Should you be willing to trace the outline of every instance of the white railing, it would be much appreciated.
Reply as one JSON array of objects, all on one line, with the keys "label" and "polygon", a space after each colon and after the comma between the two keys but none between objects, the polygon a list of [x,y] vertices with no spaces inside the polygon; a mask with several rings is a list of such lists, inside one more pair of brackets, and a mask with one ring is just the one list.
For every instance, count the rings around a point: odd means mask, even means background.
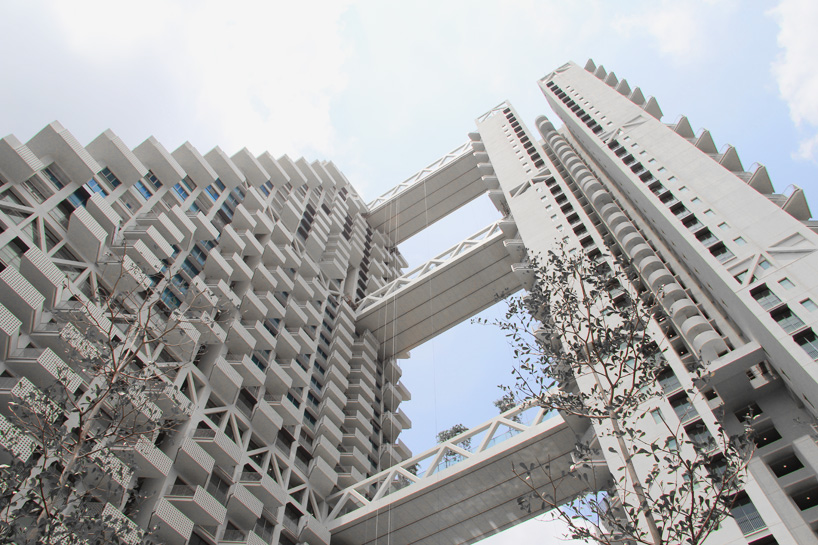
[{"label": "white railing", "polygon": [[360,303],[358,307],[359,313],[369,307],[374,305],[385,297],[389,296],[406,286],[425,276],[461,255],[485,242],[498,234],[503,234],[499,224],[505,220],[500,220],[486,227],[418,267],[406,273],[367,296]]},{"label": "white railing", "polygon": [[497,446],[519,434],[538,427],[555,414],[537,406],[528,406],[523,404],[430,449],[376,474],[330,496],[327,501],[333,507],[324,523],[328,524],[338,518],[405,488],[436,479],[437,474],[467,461]]},{"label": "white railing", "polygon": [[431,174],[464,155],[471,154],[473,150],[471,141],[468,141],[440,158],[397,185],[381,196],[377,198],[368,204],[368,210],[372,211],[406,190]]}]

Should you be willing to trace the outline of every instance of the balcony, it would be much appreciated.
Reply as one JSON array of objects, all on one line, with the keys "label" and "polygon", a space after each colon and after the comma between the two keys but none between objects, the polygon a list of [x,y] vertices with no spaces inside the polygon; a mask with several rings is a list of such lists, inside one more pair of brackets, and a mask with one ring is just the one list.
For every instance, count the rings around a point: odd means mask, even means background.
[{"label": "balcony", "polygon": [[370,443],[369,436],[365,434],[357,428],[351,428],[347,434],[346,432],[343,436],[342,442],[344,446],[355,447],[363,451],[369,450],[371,446]]},{"label": "balcony", "polygon": [[319,417],[326,417],[333,421],[335,424],[340,426],[343,422],[345,418],[342,410],[338,404],[331,399],[327,398],[322,403],[319,412]]},{"label": "balcony", "polygon": [[235,253],[225,258],[227,262],[233,269],[230,279],[231,282],[250,282],[254,275],[253,271],[243,260],[239,253]]},{"label": "balcony", "polygon": [[240,483],[234,486],[232,495],[230,497],[227,504],[227,511],[232,520],[238,521],[243,527],[252,527],[261,516],[263,505],[262,501],[256,497]]},{"label": "balcony", "polygon": [[263,321],[259,320],[254,320],[249,322],[245,322],[247,331],[249,332],[256,341],[254,346],[256,350],[275,350],[277,343],[277,341],[273,331],[267,327]]},{"label": "balcony", "polygon": [[213,281],[228,281],[233,273],[233,269],[224,257],[223,258],[218,249],[214,248],[209,253],[204,266],[204,271],[209,284]]},{"label": "balcony", "polygon": [[155,535],[161,539],[162,543],[169,545],[182,545],[186,544],[191,535],[194,524],[187,516],[164,498],[160,499],[152,516],[150,525],[154,530]]},{"label": "balcony", "polygon": [[352,467],[363,473],[371,472],[372,468],[372,465],[365,454],[358,447],[352,446],[342,446],[340,448],[342,466]]},{"label": "balcony", "polygon": [[290,377],[293,387],[298,388],[306,387],[310,382],[310,373],[302,365],[297,362],[296,358],[282,359],[277,360],[282,369]]},{"label": "balcony", "polygon": [[263,264],[268,267],[272,267],[283,266],[285,263],[287,258],[276,243],[273,240],[264,245],[262,260]]},{"label": "balcony", "polygon": [[[54,402],[26,378],[10,377],[0,377],[0,413],[10,418],[14,416],[25,418],[29,414],[37,419],[44,418],[52,422],[63,412],[60,406]],[[12,411],[14,404],[24,407],[18,416]]]},{"label": "balcony", "polygon": [[118,510],[115,506],[110,503],[98,504],[98,510],[97,514],[106,525],[115,530],[118,538],[127,545],[136,545],[140,543],[144,535],[144,531],[131,520]]},{"label": "balcony", "polygon": [[342,433],[339,426],[330,419],[325,416],[318,420],[316,427],[316,436],[325,436],[329,439],[336,445],[340,445],[342,440]]},{"label": "balcony", "polygon": [[283,418],[284,425],[295,426],[301,422],[301,411],[287,395],[271,394],[265,394],[264,401],[270,404],[275,411]]},{"label": "balcony", "polygon": [[91,262],[95,262],[99,260],[104,246],[108,237],[108,233],[92,216],[83,206],[75,210],[70,216],[67,233],[73,247],[85,258]]},{"label": "balcony", "polygon": [[180,484],[171,486],[164,498],[194,523],[205,526],[212,526],[222,524],[226,517],[227,509],[206,490],[200,486],[192,486]]},{"label": "balcony", "polygon": [[[4,416],[0,415],[0,448],[8,454],[22,462],[27,462],[34,451],[36,445],[33,439],[16,427],[8,420]],[[11,461],[7,456],[0,456],[0,461],[7,463]]]},{"label": "balcony", "polygon": [[299,352],[301,354],[309,354],[314,353],[317,347],[317,341],[309,336],[306,330],[301,327],[288,327],[286,328],[293,337],[298,343],[300,347]]},{"label": "balcony", "polygon": [[206,452],[211,455],[217,464],[223,467],[233,467],[240,461],[243,450],[222,431],[210,428],[199,428],[194,431],[193,438]]},{"label": "balcony", "polygon": [[55,304],[61,300],[62,291],[66,281],[66,276],[44,253],[37,248],[30,248],[22,257],[20,265],[20,272],[41,294],[45,296],[45,304],[48,308],[52,308]]},{"label": "balcony", "polygon": [[153,401],[165,414],[174,415],[183,415],[188,416],[192,415],[194,405],[187,396],[186,396],[175,386],[171,384],[162,386],[158,386],[154,393]]},{"label": "balcony", "polygon": [[134,472],[137,477],[144,478],[154,478],[167,477],[173,464],[172,460],[163,452],[145,437],[141,437],[134,447],[128,449],[124,454],[128,456],[133,456],[133,461],[135,466]]},{"label": "balcony", "polygon": [[234,399],[242,385],[243,381],[242,375],[237,372],[224,358],[219,357],[214,363],[209,375],[210,385],[217,394],[224,399],[229,400]]},{"label": "balcony", "polygon": [[225,359],[242,378],[244,387],[258,387],[265,383],[265,373],[267,365],[260,360],[255,361],[250,355],[244,355],[232,354],[228,353]]},{"label": "balcony", "polygon": [[248,290],[243,296],[240,308],[241,316],[243,321],[251,321],[262,320],[267,316],[268,310],[266,304],[252,291]]},{"label": "balcony", "polygon": [[289,497],[286,491],[272,478],[268,475],[253,471],[249,472],[242,472],[240,478],[240,484],[253,494],[257,498],[259,499],[267,510],[273,512],[285,505]]},{"label": "balcony", "polygon": [[[288,328],[302,327],[307,324],[308,318],[301,306],[293,297],[290,297],[287,302],[284,321]],[[301,278],[298,276],[297,280]]]},{"label": "balcony", "polygon": [[83,382],[81,377],[72,371],[70,367],[50,349],[29,348],[17,351],[8,358],[7,363],[8,368],[17,374],[26,377],[39,387],[43,389],[49,388],[56,382],[61,382],[68,392],[74,393]]},{"label": "balcony", "polygon": [[232,306],[236,308],[239,308],[241,304],[240,298],[234,293],[225,279],[212,279],[208,277],[206,285],[216,298],[219,305],[224,306]]},{"label": "balcony", "polygon": [[182,444],[176,456],[176,465],[177,470],[188,482],[197,483],[204,483],[212,471],[215,463],[214,458],[203,449],[197,442],[190,438],[186,438]]},{"label": "balcony", "polygon": [[330,533],[326,526],[322,524],[310,515],[304,515],[301,519],[298,528],[298,537],[299,541],[305,542],[310,545],[328,545],[330,542]]},{"label": "balcony", "polygon": [[277,336],[276,353],[277,357],[284,359],[294,358],[300,354],[300,345],[288,330],[282,327],[280,328]]},{"label": "balcony", "polygon": [[151,248],[154,254],[161,259],[165,259],[170,258],[174,251],[173,248],[156,228],[152,226],[145,227],[135,224],[123,232],[123,236],[125,240],[125,244],[130,245],[131,241],[141,241],[149,248]]},{"label": "balcony", "polygon": [[337,464],[340,459],[340,452],[337,447],[337,442],[334,441],[327,437],[322,435],[317,438],[313,447],[313,453],[316,459],[331,460],[333,464]]},{"label": "balcony", "polygon": [[229,329],[226,343],[230,351],[234,353],[250,353],[256,346],[257,342],[254,336],[237,317],[233,322]]},{"label": "balcony", "polygon": [[231,254],[236,253],[241,254],[245,248],[245,243],[239,235],[229,223],[222,229],[219,241],[219,248],[221,252]]},{"label": "balcony", "polygon": [[295,298],[302,301],[308,301],[313,299],[315,295],[309,282],[304,276],[299,274],[294,276],[293,283],[294,284],[292,293]]},{"label": "balcony", "polygon": [[262,400],[256,406],[252,414],[252,423],[254,431],[265,440],[270,442],[274,441],[279,431],[282,427],[284,423],[283,417],[278,413],[266,402]]},{"label": "balcony", "polygon": [[265,380],[265,384],[268,393],[284,394],[292,387],[293,383],[292,379],[289,374],[285,371],[277,361],[273,360],[269,363],[266,373]]},{"label": "balcony", "polygon": [[0,303],[7,309],[22,323],[23,329],[27,332],[31,331],[34,326],[38,324],[45,299],[17,270],[11,267],[6,267],[0,274]]}]

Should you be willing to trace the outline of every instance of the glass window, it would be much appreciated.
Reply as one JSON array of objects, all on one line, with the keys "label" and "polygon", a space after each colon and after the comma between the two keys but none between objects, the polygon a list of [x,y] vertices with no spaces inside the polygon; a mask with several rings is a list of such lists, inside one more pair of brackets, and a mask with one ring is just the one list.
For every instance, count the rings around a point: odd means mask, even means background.
[{"label": "glass window", "polygon": [[738,238],[733,239],[737,246],[741,246],[746,245],[746,240],[741,237],[736,237]]},{"label": "glass window", "polygon": [[152,193],[148,188],[142,181],[143,180],[138,180],[134,185],[139,193],[140,193],[142,197],[148,200],[152,197]]},{"label": "glass window", "polygon": [[798,336],[794,339],[807,353],[807,354],[815,360],[818,360],[818,338],[811,329]]},{"label": "glass window", "polygon": [[764,270],[770,269],[772,265],[765,259],[761,259],[758,264],[758,267]]},{"label": "glass window", "polygon": [[684,193],[689,192],[689,188],[685,186],[681,186],[679,189],[680,194],[681,193]]},{"label": "glass window", "polygon": [[802,301],[801,300],[801,305],[810,312],[814,312],[814,311],[818,310],[818,305],[810,299],[809,298]]},{"label": "glass window", "polygon": [[704,215],[710,217],[715,216],[715,212],[711,209],[708,209],[704,211]]},{"label": "glass window", "polygon": [[751,291],[752,297],[766,310],[770,310],[782,302],[765,284]]},{"label": "glass window", "polygon": [[691,199],[691,203],[696,204],[700,204],[701,202],[701,200],[697,197],[695,197]]},{"label": "glass window", "polygon": [[779,281],[779,283],[783,288],[788,290],[793,288],[795,287],[794,283],[787,278],[784,278]]},{"label": "glass window", "polygon": [[718,227],[723,230],[725,230],[729,229],[729,225],[725,222],[721,222],[723,223],[718,224]]},{"label": "glass window", "polygon": [[804,327],[805,323],[793,313],[788,307],[784,307],[771,315],[774,320],[788,333],[793,333]]}]

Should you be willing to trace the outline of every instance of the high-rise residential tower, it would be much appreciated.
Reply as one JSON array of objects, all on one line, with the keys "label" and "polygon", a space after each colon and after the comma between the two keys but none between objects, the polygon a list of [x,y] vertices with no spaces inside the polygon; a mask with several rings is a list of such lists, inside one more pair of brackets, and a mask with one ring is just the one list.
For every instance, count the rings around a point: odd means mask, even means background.
[{"label": "high-rise residential tower", "polygon": [[[0,410],[6,460],[38,456],[35,439],[17,436],[8,402],[24,400],[60,379],[81,396],[90,385],[71,362],[84,345],[69,320],[78,305],[93,314],[100,292],[113,296],[125,285],[143,285],[156,296],[156,323],[167,324],[192,311],[197,317],[183,338],[141,358],[139,368],[168,369],[152,415],[181,414],[174,431],[141,441],[111,485],[94,497],[102,513],[128,522],[132,544],[148,533],[169,544],[470,543],[538,514],[518,501],[527,488],[510,472],[511,463],[535,461],[545,455],[568,468],[577,437],[594,437],[589,423],[517,408],[469,431],[469,448],[454,440],[413,457],[397,436],[411,424],[398,405],[408,397],[397,361],[412,349],[530,283],[527,255],[541,254],[558,244],[594,255],[604,249],[630,258],[638,274],[637,288],[654,292],[667,317],[649,326],[669,364],[660,381],[666,395],[655,409],[694,438],[714,433],[719,424],[736,431],[749,408],[761,439],[733,517],[711,538],[713,543],[815,543],[818,524],[818,447],[816,443],[818,328],[818,238],[802,190],[777,195],[763,166],[747,173],[732,146],[718,151],[708,130],[696,135],[685,117],[665,125],[657,101],[590,62],[584,68],[568,63],[540,80],[540,88],[564,125],[558,131],[545,117],[536,119],[537,135],[526,127],[506,102],[477,118],[477,129],[465,143],[367,206],[333,164],[253,155],[243,149],[230,158],[218,147],[203,155],[186,143],[171,153],[152,137],[131,151],[109,130],[84,147],[56,122],[23,144],[11,135],[0,141]],[[487,193],[504,217],[405,275],[397,245],[470,201]],[[712,375],[705,391],[696,391],[689,368],[701,360]],[[113,323],[113,338],[123,338],[126,322]],[[99,462],[105,469],[117,464],[115,453]]]}]

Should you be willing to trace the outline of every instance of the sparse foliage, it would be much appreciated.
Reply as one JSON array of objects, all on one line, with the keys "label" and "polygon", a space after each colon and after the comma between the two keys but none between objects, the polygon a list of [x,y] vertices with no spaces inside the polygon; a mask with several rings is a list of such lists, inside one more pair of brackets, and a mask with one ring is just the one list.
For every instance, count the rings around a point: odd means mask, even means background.
[{"label": "sparse foliage", "polygon": [[[638,289],[639,283],[626,264],[598,253],[593,257],[580,253],[572,255],[560,250],[551,253],[540,263],[532,261],[533,285],[526,295],[509,299],[505,319],[493,323],[503,330],[513,346],[516,362],[514,386],[504,387],[504,396],[494,404],[501,408],[510,400],[529,401],[594,427],[592,432],[577,444],[570,471],[557,472],[548,458],[513,471],[527,483],[533,471],[543,474],[548,484],[519,499],[521,510],[554,510],[568,526],[571,538],[596,543],[684,544],[699,545],[729,516],[733,498],[741,489],[744,471],[752,451],[747,437],[731,437],[717,424],[684,429],[682,422],[668,423],[656,408],[664,396],[657,379],[670,369],[660,346],[654,340],[666,315],[650,292]],[[560,500],[569,481],[584,491],[567,502]],[[699,364],[690,367],[699,385],[706,384],[706,370]],[[702,396],[697,388],[687,390],[688,397]]]},{"label": "sparse foliage", "polygon": [[3,444],[18,444],[0,468],[0,543],[30,544],[101,543],[135,543],[140,541],[142,533],[127,517],[141,503],[140,492],[131,490],[135,479],[135,453],[154,447],[155,442],[173,429],[185,414],[173,404],[159,403],[179,394],[171,385],[180,365],[193,359],[198,334],[192,324],[203,317],[196,295],[183,302],[165,291],[172,279],[170,272],[147,276],[131,260],[110,254],[101,266],[108,273],[96,275],[105,284],[88,283],[88,289],[80,290],[66,280],[64,297],[38,327],[46,347],[23,349],[17,357],[43,358],[45,352],[54,377],[45,384],[33,385],[27,378],[5,377],[14,398],[6,413],[7,425],[0,430]]}]

